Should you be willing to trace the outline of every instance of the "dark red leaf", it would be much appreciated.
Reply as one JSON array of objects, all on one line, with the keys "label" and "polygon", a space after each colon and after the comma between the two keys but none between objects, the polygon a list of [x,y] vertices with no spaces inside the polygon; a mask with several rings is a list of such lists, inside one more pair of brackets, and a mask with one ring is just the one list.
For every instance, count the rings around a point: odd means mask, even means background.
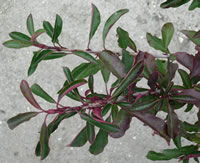
[{"label": "dark red leaf", "polygon": [[158,80],[159,74],[158,72],[153,72],[149,78],[148,80],[148,84],[151,89],[155,89],[156,88],[156,84]]},{"label": "dark red leaf", "polygon": [[185,52],[178,52],[174,54],[176,58],[177,61],[184,66],[190,70],[192,70],[193,66],[193,58],[195,57]]},{"label": "dark red leaf", "polygon": [[36,102],[35,98],[34,98],[30,88],[27,82],[28,81],[22,80],[20,86],[21,91],[24,96],[29,102],[31,104],[36,108],[40,110],[41,110],[41,109],[40,105]]},{"label": "dark red leaf", "polygon": [[170,140],[170,138],[167,133],[167,125],[164,120],[161,119],[150,113],[144,112],[137,111],[129,113],[133,116],[134,116],[145,124],[152,128],[156,133],[157,134],[164,138],[168,143]]},{"label": "dark red leaf", "polygon": [[196,77],[200,77],[200,53],[197,53],[193,59],[193,66],[190,76],[192,78]]},{"label": "dark red leaf", "polygon": [[197,99],[195,101],[191,102],[193,104],[197,106],[198,107],[200,107],[200,92],[199,92],[194,89],[185,89],[181,90],[182,91],[178,94],[180,95],[184,95],[194,97],[192,98]]},{"label": "dark red leaf", "polygon": [[168,64],[169,68],[168,70],[169,76],[169,80],[171,81],[173,79],[178,68],[178,64],[176,63],[169,62],[169,66]]},{"label": "dark red leaf", "polygon": [[129,129],[132,118],[128,112],[122,109],[121,109],[118,114],[116,118],[113,123],[114,124],[120,127],[120,131],[118,132],[113,132],[109,134],[111,137],[115,138],[119,138],[123,136],[128,129]]},{"label": "dark red leaf", "polygon": [[119,78],[123,78],[126,75],[125,66],[122,62],[117,55],[110,51],[106,50],[103,51],[99,53],[99,57],[106,69],[107,68],[110,72],[114,73],[112,74]]}]

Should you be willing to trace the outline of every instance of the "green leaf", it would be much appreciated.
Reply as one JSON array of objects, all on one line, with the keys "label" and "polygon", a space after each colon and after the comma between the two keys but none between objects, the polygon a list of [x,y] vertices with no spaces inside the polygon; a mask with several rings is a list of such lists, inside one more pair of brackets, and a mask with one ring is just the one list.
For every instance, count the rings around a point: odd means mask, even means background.
[{"label": "green leaf", "polygon": [[187,72],[181,69],[178,70],[178,71],[181,77],[184,87],[188,89],[191,88],[192,88],[192,83],[190,78]]},{"label": "green leaf", "polygon": [[49,145],[48,144],[49,140],[48,129],[45,122],[44,122],[41,129],[40,136],[40,146],[41,156],[41,160],[44,160],[48,155],[50,151]]},{"label": "green leaf", "polygon": [[67,56],[67,54],[65,53],[57,52],[53,52],[49,54],[42,59],[45,60],[50,60],[59,58]]},{"label": "green leaf", "polygon": [[118,126],[113,125],[108,123],[104,123],[96,121],[91,117],[88,115],[84,113],[80,114],[80,115],[83,120],[85,120],[93,125],[94,125],[100,128],[101,129],[102,129],[108,132],[118,132],[119,130]]},{"label": "green leaf", "polygon": [[122,81],[120,85],[114,92],[112,96],[115,97],[119,96],[131,83],[134,83],[141,74],[143,70],[144,66],[144,62],[142,61],[140,62],[139,62],[133,67],[132,68],[127,75]]},{"label": "green leaf", "polygon": [[107,83],[108,83],[110,76],[110,71],[107,69],[105,67],[101,61],[100,63],[101,73],[103,77],[104,82]]},{"label": "green leaf", "polygon": [[117,105],[115,104],[113,106],[112,104],[112,109],[111,112],[113,121],[114,120],[115,120],[118,114],[118,112],[119,110]]},{"label": "green leaf", "polygon": [[200,86],[196,86],[194,87],[195,91],[196,91],[200,92]]},{"label": "green leaf", "polygon": [[128,47],[129,43],[129,36],[128,32],[119,27],[117,29],[118,39],[118,43],[120,48],[125,49]]},{"label": "green leaf", "polygon": [[37,84],[33,84],[31,87],[31,91],[36,95],[39,96],[45,100],[51,103],[56,103],[56,101],[50,96]]},{"label": "green leaf", "polygon": [[63,23],[61,18],[57,13],[56,18],[53,32],[52,41],[53,43],[57,42],[58,38],[61,33],[62,29],[62,25]]},{"label": "green leaf", "polygon": [[36,70],[36,68],[37,68],[39,63],[50,54],[53,52],[50,50],[44,50],[42,51],[35,52],[30,65],[28,71],[28,76],[32,75]]},{"label": "green leaf", "polygon": [[[71,117],[75,115],[77,112],[71,112],[69,113],[65,113],[61,114],[54,120],[48,125],[48,136],[49,138],[51,134],[56,130],[57,130],[57,129],[59,125],[62,121],[63,120]],[[36,147],[35,152],[36,156],[40,156],[41,152],[40,151],[40,143],[39,141]]]},{"label": "green leaf", "polygon": [[[69,92],[65,95],[72,99],[76,101],[79,101],[80,103],[80,97],[76,95],[73,91]],[[60,89],[58,92],[58,94],[60,94],[62,90],[63,89],[64,89],[64,87],[67,85],[64,85],[63,88]],[[75,88],[74,91],[76,90]],[[69,85],[69,84],[68,83],[68,85]]]},{"label": "green leaf", "polygon": [[128,51],[124,50],[122,50],[122,61],[125,66],[126,73],[128,73],[132,67],[134,59],[135,58],[131,55],[130,55]]},{"label": "green leaf", "polygon": [[183,122],[184,128],[186,131],[193,132],[198,132],[199,127],[198,124],[199,123],[193,124],[191,124],[187,122]]},{"label": "green leaf", "polygon": [[64,87],[59,93],[58,104],[62,98],[70,92],[78,87],[87,83],[87,81],[83,79],[79,79],[81,80],[77,80]]},{"label": "green leaf", "polygon": [[16,48],[16,49],[28,47],[33,45],[32,44],[27,42],[23,42],[18,40],[9,40],[5,42],[4,41],[3,45],[9,48]]},{"label": "green leaf", "polygon": [[186,110],[185,108],[185,112],[190,112],[192,109],[194,105],[195,104],[188,104]]},{"label": "green leaf", "polygon": [[27,28],[28,31],[31,36],[35,33],[34,26],[34,24],[32,15],[31,13],[28,17],[26,22]]},{"label": "green leaf", "polygon": [[130,107],[130,111],[133,111],[131,112],[136,111],[144,111],[151,108],[156,105],[159,101],[160,100],[148,100],[150,101],[140,102],[142,103],[137,103],[133,104],[131,108]]},{"label": "green leaf", "polygon": [[105,49],[105,40],[108,33],[111,28],[117,21],[122,15],[126,14],[129,10],[127,9],[121,9],[123,10],[119,10],[112,14],[107,20],[104,26],[103,31],[102,40],[103,38],[103,45]]},{"label": "green leaf", "polygon": [[172,100],[178,101],[186,103],[191,103],[196,102],[197,99],[192,96],[188,95],[172,95],[174,96],[170,96],[169,99]]},{"label": "green leaf", "polygon": [[97,155],[103,152],[103,151],[105,147],[108,143],[108,132],[104,131],[105,130],[100,129],[93,144],[90,146],[89,150],[91,154]]},{"label": "green leaf", "polygon": [[119,47],[123,49],[124,50],[128,47],[134,51],[135,52],[137,52],[137,49],[135,44],[133,40],[129,37],[129,33],[123,29],[119,27],[117,29],[118,39],[118,43]]},{"label": "green leaf", "polygon": [[200,144],[200,134],[198,133],[194,133],[190,134],[187,134],[187,139],[192,142],[199,144]]},{"label": "green leaf", "polygon": [[79,80],[77,79],[82,79],[88,77],[88,76],[96,74],[99,70],[100,68],[99,64],[87,63],[83,63],[81,64],[72,70],[72,74],[74,78],[74,79]]},{"label": "green leaf", "polygon": [[39,114],[38,112],[28,112],[26,113],[21,113],[11,118],[7,121],[7,123],[10,129],[13,129],[22,123],[23,123],[30,120],[32,118]]},{"label": "green leaf", "polygon": [[191,40],[194,44],[199,45],[200,45],[200,38],[194,38],[194,37],[197,32],[196,31],[188,30],[182,30],[181,32],[186,36],[187,36],[189,40]]},{"label": "green leaf", "polygon": [[183,163],[189,163],[189,159],[185,159],[184,161],[183,159]]},{"label": "green leaf", "polygon": [[172,23],[167,23],[165,24],[164,24],[161,31],[162,31],[162,38],[163,44],[166,50],[166,52],[173,36],[174,32],[174,28]]},{"label": "green leaf", "polygon": [[158,153],[153,151],[148,152],[147,156],[145,156],[149,159],[154,161],[159,160],[167,160],[176,159],[182,155],[186,155],[191,153],[195,151],[197,147],[193,145],[189,145],[191,146],[185,146],[178,149],[167,149],[162,151],[162,153]]},{"label": "green leaf", "polygon": [[87,127],[87,138],[91,145],[92,144],[93,144],[95,140],[95,130],[94,125],[91,124],[87,122],[86,129]]},{"label": "green leaf", "polygon": [[106,115],[108,113],[112,106],[112,104],[108,104],[103,108],[101,113],[102,117]]},{"label": "green leaf", "polygon": [[90,31],[89,35],[89,39],[88,48],[89,48],[90,41],[94,35],[101,21],[101,18],[100,13],[97,7],[92,3],[92,17]]},{"label": "green leaf", "polygon": [[[194,161],[197,161],[195,162],[199,163],[199,159],[194,157]],[[189,163],[189,159],[188,158],[188,163]],[[184,162],[183,161],[183,163],[184,163]]]},{"label": "green leaf", "polygon": [[9,36],[14,40],[16,40],[21,41],[26,43],[30,43],[31,38],[28,36],[22,33],[18,32],[13,32],[9,33]]},{"label": "green leaf", "polygon": [[164,152],[162,153],[158,153],[153,151],[149,151],[146,157],[151,160],[153,161],[160,160],[168,160],[175,159],[183,154],[180,154],[182,153],[177,150],[165,150],[165,154]]},{"label": "green leaf", "polygon": [[[70,84],[75,81],[74,80],[74,79],[72,74],[69,68],[67,67],[63,67],[63,70],[66,76],[67,80],[68,81],[65,83]],[[67,96],[72,98],[73,99],[73,96],[77,97],[73,100],[75,100],[79,99],[77,100],[80,101],[80,95],[77,88],[75,88],[74,90],[74,94],[73,92],[67,94]],[[66,86],[66,84],[63,85]]]},{"label": "green leaf", "polygon": [[190,1],[191,0],[167,0],[167,1],[161,4],[160,7],[162,8],[164,8],[175,7],[173,8],[178,7]]},{"label": "green leaf", "polygon": [[88,85],[91,92],[94,93],[94,79],[93,75],[90,75],[88,79]]},{"label": "green leaf", "polygon": [[134,51],[135,52],[137,52],[137,48],[133,40],[129,37],[129,42],[128,47]]},{"label": "green leaf", "polygon": [[179,135],[180,133],[180,127],[179,120],[177,115],[171,107],[169,103],[169,101],[167,105],[168,109],[168,117],[167,121],[168,131],[168,135],[172,138],[174,139],[175,138],[178,136],[181,136]]},{"label": "green leaf", "polygon": [[54,29],[51,24],[47,21],[44,21],[43,23],[43,27],[45,30],[47,34],[50,38],[53,38],[53,35]]},{"label": "green leaf", "polygon": [[174,138],[173,141],[177,148],[181,148],[182,144],[181,140],[181,136],[178,136]]},{"label": "green leaf", "polygon": [[106,69],[107,69],[111,72],[114,73],[112,74],[119,78],[123,78],[124,77],[126,73],[125,71],[125,67],[124,65],[119,58],[120,57],[115,56],[117,55],[112,52],[107,50],[105,50],[99,53],[99,57]]},{"label": "green leaf", "polygon": [[87,141],[87,129],[85,126],[78,134],[70,144],[66,146],[75,147],[80,147],[84,145],[85,145],[85,144]]},{"label": "green leaf", "polygon": [[49,136],[57,129],[59,125],[63,120],[71,117],[77,114],[77,112],[71,112],[69,113],[65,113],[61,114],[54,120],[48,125],[48,132]]},{"label": "green leaf", "polygon": [[163,52],[166,52],[165,46],[163,44],[162,40],[159,38],[155,36],[153,36],[149,33],[146,34],[147,41],[151,47],[152,47],[157,50],[159,50]]},{"label": "green leaf", "polygon": [[71,72],[69,68],[67,67],[63,67],[63,70],[68,81],[68,83],[72,83],[74,80]]},{"label": "green leaf", "polygon": [[95,58],[88,53],[83,51],[74,50],[76,51],[73,51],[73,55],[74,54],[92,63],[97,64],[97,61],[94,59]]},{"label": "green leaf", "polygon": [[165,75],[167,71],[167,61],[158,59],[157,58],[156,63],[157,67],[159,72],[163,75]]},{"label": "green leaf", "polygon": [[189,10],[194,10],[196,8],[200,8],[200,0],[193,0],[190,6],[189,5]]}]

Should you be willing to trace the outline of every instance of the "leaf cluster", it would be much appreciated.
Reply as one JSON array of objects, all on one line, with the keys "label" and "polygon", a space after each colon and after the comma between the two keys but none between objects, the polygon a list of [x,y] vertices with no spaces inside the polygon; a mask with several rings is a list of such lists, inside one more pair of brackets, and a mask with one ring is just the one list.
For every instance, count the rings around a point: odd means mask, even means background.
[{"label": "leaf cluster", "polygon": [[[66,78],[57,94],[57,100],[51,97],[37,82],[30,87],[26,80],[22,80],[20,87],[21,91],[26,100],[38,111],[32,112],[21,113],[9,119],[8,124],[9,128],[13,129],[19,125],[42,113],[46,114],[44,121],[41,127],[40,138],[35,151],[36,156],[40,156],[42,160],[46,158],[50,152],[49,141],[51,134],[58,129],[60,123],[64,120],[72,117],[76,115],[80,117],[85,125],[68,146],[73,147],[80,147],[84,145],[88,142],[90,144],[89,153],[96,155],[102,153],[108,142],[108,137],[117,138],[124,136],[129,127],[133,118],[137,119],[152,129],[152,131],[163,139],[169,144],[172,140],[176,147],[173,149],[166,149],[159,153],[151,150],[146,157],[151,160],[165,160],[178,159],[187,162],[193,157],[197,162],[200,155],[199,147],[200,139],[199,133],[200,117],[200,112],[197,113],[198,121],[192,125],[190,122],[180,120],[177,110],[182,109],[186,106],[185,112],[189,112],[193,109],[200,109],[200,36],[199,31],[183,30],[182,33],[195,44],[196,54],[192,55],[185,52],[171,52],[169,46],[173,37],[175,29],[172,23],[167,23],[162,26],[160,38],[149,33],[146,34],[148,44],[153,48],[161,52],[161,58],[157,58],[152,54],[139,50],[127,31],[118,26],[116,30],[118,41],[118,45],[121,49],[120,53],[114,52],[106,48],[106,39],[108,34],[112,27],[124,14],[128,13],[128,9],[122,9],[115,12],[108,18],[104,25],[102,33],[102,38],[103,46],[101,51],[93,51],[90,46],[91,41],[98,28],[101,21],[101,16],[99,11],[96,6],[92,3],[92,17],[88,44],[86,50],[69,49],[61,45],[60,40],[63,24],[62,18],[57,14],[54,26],[45,20],[41,29],[35,30],[32,14],[27,17],[27,30],[29,35],[19,32],[12,32],[8,35],[13,39],[4,42],[4,46],[11,48],[25,48],[31,46],[39,48],[39,51],[34,51],[31,63],[28,72],[28,76],[32,75],[36,70],[41,62],[72,55],[75,55],[86,60],[71,70],[67,67],[63,67],[63,71]],[[101,94],[95,91],[96,83],[94,76],[100,71],[105,84],[106,92]],[[35,95],[54,105],[54,109],[46,109],[42,108],[33,95]],[[65,106],[61,104],[63,98],[70,98],[81,103],[77,106]],[[50,38],[52,42],[51,46],[39,42],[37,39],[41,34],[47,34]],[[160,5],[163,7],[176,7],[188,1],[170,1],[170,0]],[[176,84],[174,77],[177,72],[181,76],[182,84]],[[88,84],[88,88],[83,95],[79,91],[80,86]],[[141,79],[146,79],[148,87],[137,86]],[[54,114],[54,118],[48,125],[46,120],[50,114]],[[116,78],[115,82],[109,85],[108,84],[111,74]],[[185,146],[182,142],[183,138],[189,140],[192,144]],[[161,118],[157,115],[160,111],[166,113],[165,118]],[[184,69],[180,68],[177,62],[186,68]]]}]

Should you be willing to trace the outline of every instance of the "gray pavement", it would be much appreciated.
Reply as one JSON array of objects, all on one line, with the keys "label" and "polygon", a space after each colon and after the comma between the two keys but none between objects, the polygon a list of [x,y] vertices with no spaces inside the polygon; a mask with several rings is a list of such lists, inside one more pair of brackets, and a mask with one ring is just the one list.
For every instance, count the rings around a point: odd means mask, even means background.
[{"label": "gray pavement", "polygon": [[[109,143],[104,152],[97,156],[91,155],[88,151],[88,144],[81,148],[72,148],[66,147],[84,124],[78,116],[65,121],[60,126],[57,132],[52,135],[50,139],[51,152],[47,159],[42,161],[34,155],[34,150],[39,137],[39,132],[42,122],[43,116],[37,117],[11,131],[7,126],[6,121],[11,117],[21,112],[34,111],[34,109],[23,97],[18,86],[23,78],[31,84],[36,83],[40,84],[51,96],[56,97],[57,91],[63,83],[65,77],[62,71],[62,66],[67,66],[71,68],[79,64],[82,60],[76,57],[64,57],[66,58],[41,63],[33,76],[27,78],[27,72],[32,56],[32,52],[37,48],[29,48],[18,50],[12,49],[8,49],[0,45],[0,163],[37,163],[41,162],[46,163],[76,163],[80,162],[87,163],[151,163],[144,157],[149,150],[154,150],[158,151],[168,147],[167,143],[161,138],[157,136],[152,136],[153,131],[141,123],[136,118],[132,120],[131,127],[127,132],[125,136],[119,139],[109,139]],[[194,52],[192,43],[189,43],[187,38],[179,31],[183,29],[192,29],[196,30],[200,28],[199,9],[189,12],[187,9],[189,4],[177,9],[161,10],[156,0],[136,0],[132,1],[124,0],[75,0],[37,0],[33,1],[27,0],[0,0],[0,44],[9,39],[8,33],[14,31],[26,32],[26,18],[31,12],[35,21],[35,26],[38,28],[42,27],[42,21],[47,20],[54,23],[56,13],[62,17],[64,22],[63,32],[61,36],[61,43],[69,48],[86,49],[90,24],[91,2],[95,4],[99,9],[102,16],[102,22],[91,44],[92,49],[98,50],[102,49],[101,33],[105,20],[115,11],[123,8],[127,8],[131,11],[124,16],[112,29],[109,34],[107,40],[107,48],[116,51],[120,51],[117,46],[116,27],[120,26],[130,32],[130,35],[135,42],[138,48],[144,51],[148,51],[158,55],[160,53],[149,47],[145,38],[147,32],[160,36],[160,30],[163,24],[167,22],[172,22],[176,30],[176,33],[170,46],[171,52],[181,51]],[[94,78],[97,81],[96,90],[100,92],[105,91],[102,79],[100,75]],[[188,113],[180,118],[192,120],[196,119],[196,115]],[[37,98],[41,105],[45,108],[51,106]],[[66,103],[70,105],[76,105],[71,101],[66,99]],[[42,37],[41,40],[48,42],[46,37]],[[177,162],[177,160],[173,160],[169,163]],[[175,81],[180,82],[179,77]],[[197,111],[193,109],[194,114]],[[181,110],[177,113],[181,114]],[[167,163],[167,161],[162,162]]]}]

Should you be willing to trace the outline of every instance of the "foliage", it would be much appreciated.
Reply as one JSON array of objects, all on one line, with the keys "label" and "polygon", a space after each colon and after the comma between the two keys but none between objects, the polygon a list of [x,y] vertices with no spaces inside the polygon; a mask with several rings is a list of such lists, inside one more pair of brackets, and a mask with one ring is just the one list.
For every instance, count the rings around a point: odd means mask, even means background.
[{"label": "foliage", "polygon": [[[191,0],[167,0],[161,4],[160,7],[163,8],[169,8],[173,7],[171,8],[176,8],[181,6],[189,2]],[[188,9],[191,10],[193,10],[197,8],[200,8],[200,0],[192,0],[192,1]]]},{"label": "foliage", "polygon": [[[72,70],[67,67],[63,67],[64,74],[66,79],[62,87],[58,92],[58,99],[54,100],[48,93],[37,84],[33,84],[30,88],[26,81],[22,80],[20,87],[22,93],[29,103],[39,111],[33,112],[22,113],[8,120],[9,129],[13,129],[22,123],[27,121],[38,115],[45,113],[46,115],[40,131],[40,138],[35,151],[36,156],[40,156],[42,160],[46,158],[50,152],[49,141],[50,136],[58,127],[63,120],[75,116],[79,116],[84,121],[85,125],[68,146],[75,147],[80,147],[87,143],[90,143],[89,152],[95,155],[100,154],[104,149],[108,143],[108,137],[119,138],[123,136],[129,128],[132,118],[136,118],[150,128],[169,144],[172,140],[177,148],[171,149],[166,149],[159,153],[151,151],[147,154],[147,158],[151,160],[163,160],[178,159],[187,162],[193,157],[197,162],[200,155],[199,147],[200,139],[199,130],[200,120],[193,124],[186,121],[181,121],[176,111],[187,105],[185,112],[190,111],[193,107],[200,108],[200,37],[199,32],[188,30],[181,31],[195,44],[196,54],[192,55],[185,52],[180,52],[170,53],[169,45],[174,35],[174,28],[171,22],[164,24],[161,30],[161,38],[148,33],[146,35],[149,45],[162,53],[162,59],[154,57],[152,54],[138,50],[134,42],[126,31],[119,26],[116,31],[118,38],[118,45],[121,49],[121,54],[105,49],[106,37],[114,24],[120,19],[120,17],[127,13],[129,9],[124,9],[117,11],[110,16],[105,23],[102,34],[103,50],[98,52],[90,49],[90,43],[100,23],[101,19],[100,13],[96,6],[92,3],[92,18],[90,31],[88,45],[86,50],[69,49],[60,44],[59,37],[62,31],[63,23],[61,16],[57,15],[54,26],[45,20],[41,29],[35,30],[32,14],[27,17],[27,28],[29,36],[20,32],[12,32],[8,35],[13,39],[4,42],[4,46],[11,48],[23,48],[31,46],[38,47],[39,51],[34,51],[31,63],[27,73],[30,77],[37,69],[39,64],[44,61],[55,59],[71,55],[75,55],[85,59],[85,62],[80,64]],[[100,70],[105,83],[106,91],[103,95],[94,91],[95,83],[94,75]],[[55,109],[43,109],[33,96],[33,94],[55,105]],[[169,0],[161,5],[164,8],[171,7],[177,7],[189,1],[173,1]],[[62,99],[67,97],[80,102],[81,104],[77,106],[65,106],[61,104]],[[47,34],[50,38],[53,44],[52,46],[40,43],[37,39],[41,34]],[[179,73],[183,83],[179,85],[174,82],[175,73]],[[141,79],[146,79],[148,88],[140,87],[137,85]],[[79,87],[87,84],[88,88],[83,95],[79,93]],[[116,80],[113,84],[108,86],[108,82],[111,74],[115,76]],[[190,141],[192,145],[182,146],[182,139],[186,139]],[[53,121],[48,124],[46,120],[49,115],[55,115]],[[167,114],[164,119],[158,116],[159,111]],[[176,61],[187,69],[187,71],[180,68]],[[200,119],[200,111],[196,116]],[[199,2],[194,0],[193,3]]]}]

